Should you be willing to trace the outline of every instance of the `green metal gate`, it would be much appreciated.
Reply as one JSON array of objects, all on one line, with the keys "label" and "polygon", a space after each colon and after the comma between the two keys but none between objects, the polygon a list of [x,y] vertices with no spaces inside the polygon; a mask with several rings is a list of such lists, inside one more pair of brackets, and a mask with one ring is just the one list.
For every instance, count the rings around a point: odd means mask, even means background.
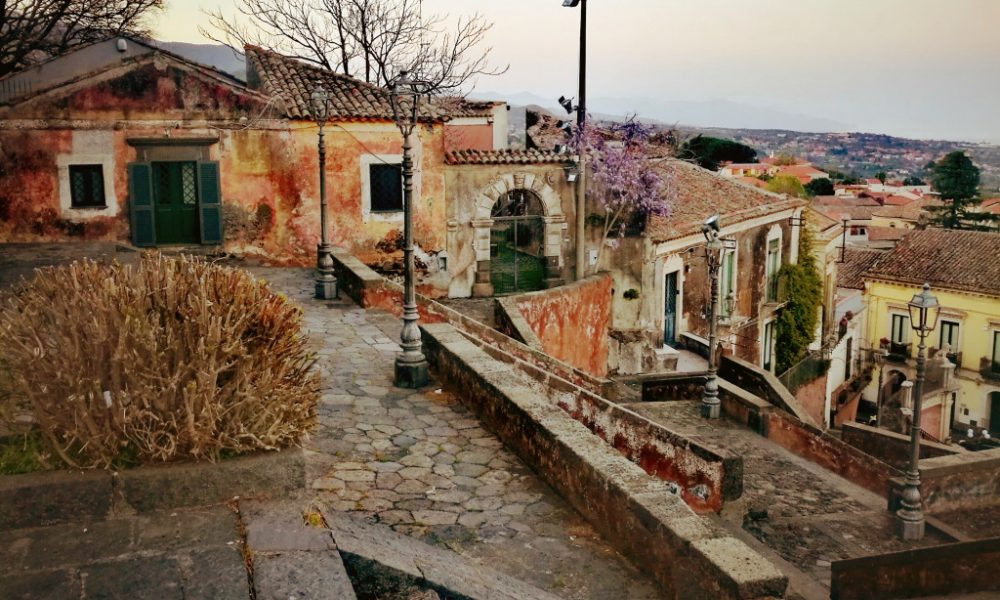
[{"label": "green metal gate", "polygon": [[502,196],[492,210],[493,225],[491,231],[491,281],[496,295],[538,290],[544,288],[545,272],[544,241],[544,224],[541,201],[534,193],[527,190],[514,190]]}]

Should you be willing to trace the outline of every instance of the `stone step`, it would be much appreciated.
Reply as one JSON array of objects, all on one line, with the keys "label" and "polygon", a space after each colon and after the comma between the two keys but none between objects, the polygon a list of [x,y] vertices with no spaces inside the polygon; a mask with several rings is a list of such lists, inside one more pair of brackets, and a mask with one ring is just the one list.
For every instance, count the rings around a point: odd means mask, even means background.
[{"label": "stone step", "polygon": [[325,511],[324,516],[357,590],[364,596],[361,586],[372,585],[377,582],[390,582],[396,586],[432,590],[442,597],[467,598],[471,600],[558,600],[556,596],[449,551],[429,545],[380,525],[372,525],[344,513]]}]

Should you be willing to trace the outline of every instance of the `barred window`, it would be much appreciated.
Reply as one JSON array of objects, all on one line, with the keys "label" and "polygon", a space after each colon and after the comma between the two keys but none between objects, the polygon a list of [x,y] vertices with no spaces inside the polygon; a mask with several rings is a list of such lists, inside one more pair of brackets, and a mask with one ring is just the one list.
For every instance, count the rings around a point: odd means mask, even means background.
[{"label": "barred window", "polygon": [[69,165],[69,171],[72,208],[102,208],[106,207],[103,172],[103,167],[99,163],[89,165]]}]

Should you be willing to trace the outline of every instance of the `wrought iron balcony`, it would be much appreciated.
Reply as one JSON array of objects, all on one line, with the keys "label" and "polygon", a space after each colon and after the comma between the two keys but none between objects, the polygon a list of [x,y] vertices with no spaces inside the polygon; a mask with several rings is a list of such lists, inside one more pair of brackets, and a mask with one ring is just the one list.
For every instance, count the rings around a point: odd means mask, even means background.
[{"label": "wrought iron balcony", "polygon": [[889,361],[898,363],[903,362],[910,358],[911,354],[912,343],[907,343],[889,342],[889,355],[885,358]]},{"label": "wrought iron balcony", "polygon": [[986,379],[994,381],[1000,381],[1000,361],[992,357],[982,357],[980,363],[980,374]]}]

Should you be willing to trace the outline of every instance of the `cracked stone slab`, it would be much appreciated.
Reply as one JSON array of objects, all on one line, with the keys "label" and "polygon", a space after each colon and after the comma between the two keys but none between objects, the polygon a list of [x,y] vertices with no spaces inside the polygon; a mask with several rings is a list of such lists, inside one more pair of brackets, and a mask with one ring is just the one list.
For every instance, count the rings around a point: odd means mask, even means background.
[{"label": "cracked stone slab", "polygon": [[281,600],[298,599],[321,600],[356,600],[355,592],[341,558],[337,550],[319,552],[297,551],[275,554],[259,554],[254,559],[254,585],[257,600]]},{"label": "cracked stone slab", "polygon": [[347,515],[329,511],[324,514],[333,534],[334,539],[345,558],[356,557],[366,561],[372,561],[410,577],[425,581],[429,586],[448,595],[463,597],[473,600],[557,600],[556,596],[485,566],[473,562],[457,554],[424,543],[383,526],[371,525]]}]

